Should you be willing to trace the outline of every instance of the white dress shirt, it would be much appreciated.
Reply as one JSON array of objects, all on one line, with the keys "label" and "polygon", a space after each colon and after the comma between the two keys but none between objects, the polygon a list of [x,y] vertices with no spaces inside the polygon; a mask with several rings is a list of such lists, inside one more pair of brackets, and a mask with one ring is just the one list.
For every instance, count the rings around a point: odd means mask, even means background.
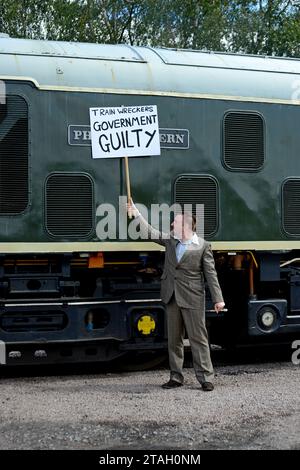
[{"label": "white dress shirt", "polygon": [[175,237],[177,240],[176,248],[176,252],[177,262],[181,262],[180,261],[183,255],[188,247],[188,245],[195,244],[199,245],[199,242],[198,237],[196,233],[194,233],[191,239],[183,241]]}]

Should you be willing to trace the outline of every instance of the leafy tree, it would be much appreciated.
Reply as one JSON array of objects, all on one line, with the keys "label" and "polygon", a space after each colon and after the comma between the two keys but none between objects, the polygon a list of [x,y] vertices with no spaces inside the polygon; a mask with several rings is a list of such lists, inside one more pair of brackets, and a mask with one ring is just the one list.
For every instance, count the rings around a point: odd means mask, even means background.
[{"label": "leafy tree", "polygon": [[9,34],[13,37],[106,43],[127,43],[133,45],[142,45],[238,52],[257,54],[300,56],[300,1],[292,0],[51,0],[47,1],[27,0],[0,0],[0,30]]}]

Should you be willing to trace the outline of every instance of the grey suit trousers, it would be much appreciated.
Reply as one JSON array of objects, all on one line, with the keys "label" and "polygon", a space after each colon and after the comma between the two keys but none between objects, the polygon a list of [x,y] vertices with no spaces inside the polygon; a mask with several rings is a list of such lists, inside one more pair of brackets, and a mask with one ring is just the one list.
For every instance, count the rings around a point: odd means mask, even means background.
[{"label": "grey suit trousers", "polygon": [[203,308],[193,309],[179,307],[176,302],[175,296],[173,295],[170,302],[166,306],[167,314],[168,336],[168,344],[170,371],[170,378],[183,383],[184,379],[183,374],[184,348],[183,342],[186,330],[189,339],[192,353],[194,370],[197,379],[201,384],[204,382],[213,382],[214,376],[213,366],[211,361],[208,337],[205,321],[205,312]]}]

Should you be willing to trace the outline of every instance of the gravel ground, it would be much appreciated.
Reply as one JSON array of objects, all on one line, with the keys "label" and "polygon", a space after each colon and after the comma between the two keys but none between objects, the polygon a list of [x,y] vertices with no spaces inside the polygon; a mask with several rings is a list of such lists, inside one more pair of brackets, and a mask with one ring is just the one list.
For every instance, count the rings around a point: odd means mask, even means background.
[{"label": "gravel ground", "polygon": [[0,379],[0,449],[198,449],[300,449],[300,391],[299,368],[288,361],[276,363],[225,365],[215,367],[216,375],[216,389],[212,392],[203,392],[196,380],[192,368],[185,369],[185,386],[175,390],[164,390],[159,386],[168,379],[168,368],[143,372],[111,373],[80,373],[71,375],[13,377],[3,374]]}]

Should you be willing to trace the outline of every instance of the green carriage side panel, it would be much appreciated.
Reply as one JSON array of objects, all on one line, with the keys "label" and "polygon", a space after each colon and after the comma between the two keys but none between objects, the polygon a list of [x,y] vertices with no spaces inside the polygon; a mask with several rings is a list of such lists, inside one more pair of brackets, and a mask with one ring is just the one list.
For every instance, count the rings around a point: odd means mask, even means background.
[{"label": "green carriage side panel", "polygon": [[[28,103],[29,148],[28,157],[28,206],[18,214],[0,214],[0,242],[98,242],[96,209],[102,203],[109,203],[117,207],[119,194],[124,193],[124,175],[120,159],[92,160],[90,145],[70,145],[67,132],[70,125],[89,126],[89,107],[154,104],[158,106],[160,129],[187,129],[189,133],[189,149],[163,147],[161,157],[132,158],[129,162],[134,199],[145,204],[173,202],[175,180],[182,175],[206,175],[218,181],[218,226],[211,239],[215,241],[273,241],[297,239],[297,234],[292,236],[282,229],[282,185],[286,179],[300,176],[299,148],[300,138],[298,130],[299,106],[297,99],[297,80],[300,73],[299,60],[240,55],[117,46],[20,40],[0,38],[0,77],[4,82],[8,96],[20,96]],[[257,171],[232,171],[224,161],[224,117],[230,113],[246,113],[259,113],[263,122],[264,162]],[[49,177],[56,182],[59,194],[60,175],[66,175],[65,185],[79,174],[87,176],[81,178],[83,192],[91,183],[92,189],[87,189],[83,203],[90,204],[93,221],[85,232],[76,221],[76,212],[74,207],[74,233],[63,231],[62,223],[51,220],[56,208],[54,187],[48,223],[45,209]],[[73,207],[81,201],[74,194]]]}]

